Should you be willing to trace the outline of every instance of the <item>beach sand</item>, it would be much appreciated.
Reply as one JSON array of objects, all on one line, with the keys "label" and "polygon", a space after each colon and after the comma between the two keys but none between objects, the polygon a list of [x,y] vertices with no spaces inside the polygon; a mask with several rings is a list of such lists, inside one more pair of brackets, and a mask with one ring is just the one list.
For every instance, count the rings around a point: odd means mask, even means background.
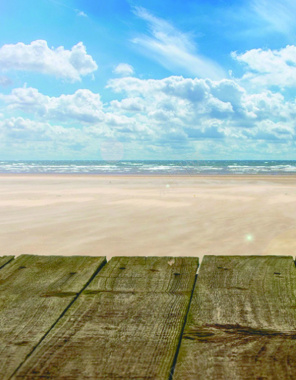
[{"label": "beach sand", "polygon": [[0,239],[1,255],[37,254],[42,255],[104,255],[109,259],[113,256],[124,255],[155,256],[196,256],[201,257],[206,254],[221,255],[296,255],[296,176],[232,176],[144,177],[76,175],[0,175]]}]

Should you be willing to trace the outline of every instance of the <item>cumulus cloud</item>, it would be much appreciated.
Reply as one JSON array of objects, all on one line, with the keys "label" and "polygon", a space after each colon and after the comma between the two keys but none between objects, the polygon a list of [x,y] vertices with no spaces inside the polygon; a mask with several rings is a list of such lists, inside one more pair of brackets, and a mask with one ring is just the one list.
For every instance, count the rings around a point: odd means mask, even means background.
[{"label": "cumulus cloud", "polygon": [[133,67],[130,65],[126,63],[119,63],[115,68],[113,72],[120,75],[126,76],[133,75],[134,71]]},{"label": "cumulus cloud", "polygon": [[[259,138],[263,129],[273,131],[267,132],[275,139],[289,136],[294,136],[292,132],[295,128],[295,119],[296,105],[294,101],[286,101],[283,95],[279,93],[273,93],[269,89],[260,93],[250,94],[235,81],[226,79],[219,81],[214,81],[207,79],[187,78],[172,76],[159,80],[143,80],[136,78],[121,78],[110,80],[108,86],[116,92],[124,93],[128,96],[120,101],[116,100],[111,102],[114,112],[127,110],[131,113],[130,105],[135,105],[133,112],[139,118],[149,120],[149,125],[161,134],[166,134],[170,128],[176,128],[185,131],[189,137],[196,138],[228,137],[239,138]],[[280,132],[283,125],[290,125],[292,128],[285,129],[286,133]],[[267,123],[259,124],[271,119],[275,122],[271,125]],[[243,133],[251,129],[253,133]]]},{"label": "cumulus cloud", "polygon": [[18,157],[31,157],[36,154],[41,159],[55,159],[63,157],[68,158],[73,158],[73,152],[83,158],[84,153],[97,152],[98,147],[92,136],[80,128],[66,127],[59,124],[52,124],[47,122],[37,121],[21,117],[10,117],[0,121],[0,142],[1,152],[10,156],[11,150],[17,151]]},{"label": "cumulus cloud", "polygon": [[0,133],[7,138],[11,138],[15,141],[18,140],[25,141],[29,140],[34,141],[47,141],[53,139],[50,135],[57,131],[57,127],[53,127],[47,123],[37,122],[33,120],[27,119],[20,117],[11,117],[0,122]]},{"label": "cumulus cloud", "polygon": [[295,135],[295,129],[290,123],[280,122],[275,122],[269,119],[265,119],[257,124],[256,128],[254,130],[250,130],[244,131],[245,136],[254,138],[254,137],[258,140],[293,140]]},{"label": "cumulus cloud", "polygon": [[253,49],[241,54],[234,52],[232,53],[232,57],[244,65],[248,71],[242,78],[242,80],[247,80],[257,85],[287,87],[291,87],[296,85],[296,46],[292,45],[289,45],[284,48],[277,50],[273,50],[269,49],[265,50],[261,49]]},{"label": "cumulus cloud", "polygon": [[[230,118],[234,115],[234,106],[237,113],[248,113],[241,104],[241,109],[236,105],[243,89],[239,90],[239,86],[235,84],[231,85],[232,81],[226,80],[215,82],[210,80],[186,78],[173,76],[160,80],[143,80],[136,78],[123,78],[111,80],[108,86],[117,92],[125,92],[130,96],[120,102],[111,103],[114,106],[124,108],[128,103],[132,104],[132,99],[144,109],[149,116],[160,121],[169,120],[170,122],[179,120],[182,124],[191,123],[198,123],[203,119]],[[228,95],[226,90],[229,86]]]},{"label": "cumulus cloud", "polygon": [[121,110],[124,112],[141,112],[145,110],[145,102],[143,102],[142,98],[138,97],[133,97],[135,98],[128,98],[121,100],[123,101],[113,100],[110,102],[111,106],[115,109]]},{"label": "cumulus cloud", "polygon": [[[294,141],[296,125],[296,104],[294,100],[287,101],[281,93],[264,90],[258,93],[248,93],[246,89],[233,80],[227,79],[216,81],[207,79],[185,78],[178,76],[172,76],[160,80],[126,77],[109,80],[108,88],[121,95],[108,103],[102,103],[100,95],[84,89],[78,90],[72,94],[53,97],[43,94],[33,88],[15,88],[7,95],[1,95],[3,117],[0,126],[2,141],[13,140],[20,137],[30,141],[36,138],[40,141],[64,141],[64,145],[93,146],[103,138],[115,139],[129,146],[144,146],[147,152],[158,152],[160,146],[168,153],[168,149],[190,151],[198,141],[214,140],[223,155],[222,145],[231,143],[233,148],[241,146],[243,155],[246,145],[258,147],[256,141],[268,141],[272,144],[282,144]],[[34,120],[22,119],[25,112]]]},{"label": "cumulus cloud", "polygon": [[225,73],[220,65],[208,58],[197,53],[195,45],[189,35],[180,31],[168,22],[160,18],[155,17],[145,9],[141,7],[135,7],[134,12],[137,16],[148,23],[150,30],[150,35],[143,35],[135,37],[132,42],[140,48],[142,52],[146,54],[151,58],[155,60],[165,67],[172,71],[182,70],[189,74],[202,78],[220,79],[225,77]]},{"label": "cumulus cloud", "polygon": [[75,120],[84,123],[89,123],[100,122],[105,118],[102,110],[103,105],[99,94],[96,94],[87,89],[79,89],[74,94],[68,95],[62,95],[58,97],[51,97],[44,95],[34,88],[25,88],[16,88],[12,90],[11,94],[7,95],[0,94],[0,100],[4,101],[8,106],[8,109],[13,110],[18,109],[28,113],[33,113],[38,116],[49,120],[70,121]]},{"label": "cumulus cloud", "polygon": [[[10,94],[0,96],[0,100],[7,105],[2,110],[8,115],[10,111],[14,116],[17,111],[31,113],[37,121],[58,122],[68,125],[91,127],[94,134],[102,133],[112,136],[121,134],[135,140],[140,139],[144,136],[155,140],[187,135],[188,139],[233,137],[238,138],[256,138],[256,130],[261,136],[263,128],[272,130],[271,134],[277,138],[282,138],[289,134],[294,136],[291,131],[295,129],[296,101],[286,101],[283,95],[279,93],[274,93],[269,90],[253,94],[248,94],[245,89],[232,80],[213,81],[209,80],[178,77],[173,76],[159,80],[144,80],[132,77],[112,79],[109,83],[109,88],[124,95],[122,100],[113,100],[108,104],[103,104],[99,94],[94,93],[89,90],[81,89],[72,94],[55,97],[50,97],[33,88],[17,88],[12,90]],[[286,133],[280,132],[283,125],[291,125],[292,130],[288,128]],[[274,124],[272,128],[270,124],[263,123],[267,120],[273,120]],[[252,128],[252,133],[246,132]]]},{"label": "cumulus cloud", "polygon": [[21,42],[14,44],[5,44],[0,49],[0,70],[11,70],[32,71],[55,76],[61,78],[67,79],[71,81],[76,81],[81,80],[81,77],[94,72],[98,67],[96,63],[91,56],[87,54],[84,44],[81,42],[73,46],[71,50],[67,50],[62,46],[55,49],[53,48],[49,48],[45,40],[36,40],[27,45]]}]

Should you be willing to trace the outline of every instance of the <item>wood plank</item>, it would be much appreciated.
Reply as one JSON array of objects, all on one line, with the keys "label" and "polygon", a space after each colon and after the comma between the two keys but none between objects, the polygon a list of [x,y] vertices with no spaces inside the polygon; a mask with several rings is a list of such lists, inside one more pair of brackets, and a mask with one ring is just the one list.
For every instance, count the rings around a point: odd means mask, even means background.
[{"label": "wood plank", "polygon": [[3,270],[0,270],[0,379],[8,379],[29,354],[56,321],[71,302],[83,288],[92,276],[105,262],[105,257],[80,257],[38,256],[22,255],[16,259]]},{"label": "wood plank", "polygon": [[202,262],[181,344],[173,379],[177,380],[192,379],[292,379],[296,378],[296,272],[293,257],[259,256],[231,257],[205,256]]},{"label": "wood plank", "polygon": [[15,378],[46,377],[52,379],[84,379],[88,378],[97,379],[168,379],[180,339],[182,329],[187,312],[198,264],[198,258],[144,257],[113,257],[75,302],[47,337],[24,364]]},{"label": "wood plank", "polygon": [[14,259],[14,256],[3,256],[1,257],[0,258],[0,269],[4,268],[6,265]]}]

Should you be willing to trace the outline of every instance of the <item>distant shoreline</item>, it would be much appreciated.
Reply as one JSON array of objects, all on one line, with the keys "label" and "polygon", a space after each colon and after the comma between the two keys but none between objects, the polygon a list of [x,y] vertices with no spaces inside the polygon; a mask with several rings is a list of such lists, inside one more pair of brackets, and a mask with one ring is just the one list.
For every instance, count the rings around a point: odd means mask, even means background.
[{"label": "distant shoreline", "polygon": [[296,173],[286,174],[278,174],[280,173],[272,174],[219,174],[221,175],[213,174],[199,174],[201,173],[193,174],[130,174],[112,174],[84,173],[0,173],[0,177],[11,177],[26,178],[31,177],[35,178],[37,177],[56,178],[54,177],[62,178],[60,177],[77,178],[81,177],[84,178],[115,178],[113,179],[128,178],[170,178],[183,179],[181,178],[220,179],[225,179],[229,178],[234,179],[261,179],[272,179],[276,178],[287,179],[296,179]]},{"label": "distant shoreline", "polygon": [[246,175],[255,176],[259,175],[266,176],[285,176],[296,175],[296,161],[292,160],[271,160],[267,161],[261,160],[178,160],[163,160],[101,161],[97,160],[89,161],[78,160],[74,161],[0,161],[0,173],[5,174],[30,174],[79,175],[128,176],[136,177],[139,176],[151,177],[156,176],[174,176],[178,177],[197,176],[224,176],[229,175],[242,176]]}]

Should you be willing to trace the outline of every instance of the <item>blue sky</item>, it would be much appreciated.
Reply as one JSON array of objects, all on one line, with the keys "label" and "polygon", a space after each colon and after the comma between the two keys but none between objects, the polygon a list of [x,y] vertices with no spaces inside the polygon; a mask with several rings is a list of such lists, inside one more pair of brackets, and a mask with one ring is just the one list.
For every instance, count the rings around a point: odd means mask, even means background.
[{"label": "blue sky", "polygon": [[295,128],[296,101],[296,67],[295,25],[296,3],[291,0],[247,0],[239,2],[219,0],[213,1],[169,0],[114,0],[104,1],[52,0],[0,1],[0,159],[102,159],[106,156],[117,159],[296,159]]}]

